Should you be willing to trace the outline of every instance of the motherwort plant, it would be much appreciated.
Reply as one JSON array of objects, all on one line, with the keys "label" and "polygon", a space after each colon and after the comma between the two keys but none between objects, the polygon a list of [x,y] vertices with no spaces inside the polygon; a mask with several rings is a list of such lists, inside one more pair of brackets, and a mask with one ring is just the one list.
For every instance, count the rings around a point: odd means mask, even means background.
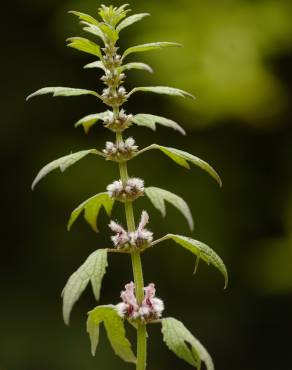
[{"label": "motherwort plant", "polygon": [[[100,100],[108,107],[106,111],[89,115],[76,122],[76,127],[83,126],[86,134],[93,125],[100,122],[116,136],[112,142],[106,142],[104,150],[95,149],[83,150],[60,158],[46,165],[38,174],[32,185],[33,188],[48,173],[58,168],[63,172],[70,166],[90,154],[116,162],[119,168],[120,179],[107,186],[106,191],[92,196],[77,207],[72,213],[68,223],[68,231],[81,213],[93,230],[97,232],[97,219],[102,206],[109,217],[115,203],[122,203],[125,209],[126,223],[112,220],[108,224],[112,234],[112,247],[95,250],[68,280],[62,293],[64,322],[68,324],[72,308],[90,281],[97,302],[99,300],[102,280],[108,264],[107,259],[109,253],[128,253],[132,261],[133,275],[134,282],[127,283],[121,294],[121,302],[115,305],[104,305],[98,306],[88,313],[87,328],[91,343],[91,351],[94,356],[99,340],[99,326],[103,323],[114,352],[125,361],[135,364],[137,370],[146,370],[147,338],[147,325],[152,324],[161,324],[163,339],[170,350],[195,368],[201,369],[202,363],[210,370],[214,368],[212,360],[207,351],[179,320],[169,317],[163,318],[164,302],[156,296],[156,289],[154,283],[144,284],[141,259],[142,254],[163,242],[173,241],[196,256],[196,268],[200,260],[213,265],[222,273],[227,286],[227,271],[221,258],[205,244],[188,237],[169,233],[157,240],[147,228],[149,217],[147,211],[142,212],[137,226],[134,217],[133,205],[136,200],[145,194],[164,217],[166,213],[165,202],[169,202],[183,214],[191,230],[193,229],[193,219],[188,206],[183,199],[167,190],[151,186],[146,188],[142,179],[128,176],[128,162],[150,150],[159,150],[179,165],[189,169],[190,162],[209,173],[221,186],[221,180],[212,167],[198,157],[181,150],[154,144],[140,150],[132,137],[125,137],[125,131],[133,125],[144,126],[154,130],[158,124],[171,128],[185,135],[184,129],[170,119],[150,114],[129,114],[122,107],[134,93],[147,92],[193,98],[191,94],[176,88],[161,86],[134,87],[130,92],[123,86],[128,70],[135,69],[153,72],[149,66],[140,62],[128,62],[128,57],[133,54],[169,47],[179,47],[179,44],[168,42],[157,42],[133,46],[121,52],[117,44],[121,31],[150,14],[145,13],[128,16],[128,5],[117,7],[101,5],[99,9],[100,21],[89,15],[75,11],[70,12],[79,19],[83,30],[100,41],[102,46],[86,38],[74,37],[68,39],[68,46],[94,56],[95,60],[84,67],[98,69],[102,74],[101,80],[105,86],[101,93],[91,90],[62,87],[49,87],[43,88],[30,95],[28,99],[38,95],[51,93],[55,96],[68,96],[91,95]],[[137,350],[135,355],[126,336],[124,324],[128,321],[137,331]]]}]

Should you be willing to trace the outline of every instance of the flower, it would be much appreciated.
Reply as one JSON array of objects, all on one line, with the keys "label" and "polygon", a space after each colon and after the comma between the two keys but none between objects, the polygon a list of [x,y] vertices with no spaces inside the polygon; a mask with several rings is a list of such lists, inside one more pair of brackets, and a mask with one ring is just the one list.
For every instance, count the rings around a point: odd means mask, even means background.
[{"label": "flower", "polygon": [[127,231],[124,228],[114,221],[111,221],[109,225],[112,231],[116,233],[116,235],[112,236],[111,239],[116,247],[118,247],[118,248],[123,246],[129,242],[129,239]]},{"label": "flower", "polygon": [[107,186],[107,190],[110,197],[115,198],[118,200],[123,202],[128,201],[132,201],[136,199],[144,194],[144,181],[138,178],[129,178],[125,184],[120,180],[115,181],[111,184]]},{"label": "flower", "polygon": [[133,246],[135,246],[139,248],[151,243],[153,239],[153,233],[147,229],[145,229],[145,227],[149,221],[149,216],[147,212],[146,211],[142,211],[141,218],[139,225],[136,231],[135,232],[131,232],[129,236],[130,242]]}]

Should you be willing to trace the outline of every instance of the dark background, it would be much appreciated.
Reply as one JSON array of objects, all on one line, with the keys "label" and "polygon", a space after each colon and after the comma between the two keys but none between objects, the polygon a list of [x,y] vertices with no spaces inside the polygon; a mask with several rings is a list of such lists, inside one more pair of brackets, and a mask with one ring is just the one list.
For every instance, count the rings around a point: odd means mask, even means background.
[{"label": "dark background", "polygon": [[[146,282],[156,282],[159,296],[166,302],[165,315],[177,317],[203,342],[213,356],[217,370],[291,370],[292,254],[292,177],[291,173],[292,151],[291,108],[292,76],[292,7],[290,1],[219,1],[179,0],[135,2],[130,3],[134,12],[151,12],[152,16],[122,33],[121,48],[134,44],[155,41],[172,41],[184,43],[184,48],[133,55],[132,60],[149,62],[155,70],[154,75],[132,70],[126,83],[127,88],[137,85],[167,85],[186,89],[198,97],[196,102],[162,96],[138,94],[125,106],[129,112],[158,114],[174,119],[187,129],[188,135],[183,137],[169,129],[159,127],[155,133],[145,128],[131,128],[126,134],[134,136],[141,147],[154,142],[187,150],[208,161],[219,171],[224,183],[222,190],[204,173],[194,166],[190,172],[177,166],[158,152],[150,152],[130,163],[130,174],[145,178],[146,185],[162,186],[184,197],[192,208],[196,227],[191,235],[182,216],[169,205],[166,220],[144,199],[137,201],[136,217],[143,207],[151,213],[151,227],[157,238],[168,232],[190,235],[209,244],[224,259],[230,274],[230,287],[224,292],[222,277],[215,269],[201,263],[197,275],[192,275],[194,261],[186,251],[171,243],[156,248],[143,256]],[[102,148],[106,140],[113,138],[111,132],[95,126],[88,137],[79,129],[74,129],[73,124],[84,115],[101,111],[104,107],[91,97],[53,99],[42,97],[25,104],[25,96],[43,86],[67,86],[83,88],[101,88],[96,70],[84,71],[81,67],[94,59],[64,46],[64,38],[77,35],[79,31],[76,20],[65,12],[72,9],[96,14],[99,3],[95,1],[27,0],[1,3],[1,73],[2,218],[0,348],[0,370],[57,370],[126,369],[131,367],[114,357],[104,334],[96,358],[91,357],[85,328],[86,312],[96,304],[89,289],[74,308],[70,329],[62,323],[60,292],[67,278],[95,248],[109,246],[108,217],[100,219],[100,234],[94,234],[81,218],[70,233],[66,232],[66,222],[71,210],[88,197],[105,189],[106,185],[118,177],[116,165],[94,158],[86,158],[61,175],[58,171],[52,174],[32,193],[29,186],[38,169],[55,158],[83,149],[94,147]],[[103,284],[101,304],[117,303],[122,286],[131,279],[131,267],[128,257],[110,255],[110,265]],[[150,330],[148,369],[189,369],[188,365],[176,359],[162,343],[159,327]],[[113,218],[120,218],[122,207],[115,207]]]}]

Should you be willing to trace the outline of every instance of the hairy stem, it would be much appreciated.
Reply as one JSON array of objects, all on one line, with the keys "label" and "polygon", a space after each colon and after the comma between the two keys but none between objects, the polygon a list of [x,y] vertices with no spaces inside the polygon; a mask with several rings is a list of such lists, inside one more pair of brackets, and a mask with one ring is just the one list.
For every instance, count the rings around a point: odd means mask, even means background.
[{"label": "hairy stem", "polygon": [[[137,250],[132,250],[131,253],[132,266],[134,278],[136,296],[138,304],[141,304],[144,297],[144,285],[143,272],[140,252]],[[147,345],[147,340],[146,325],[143,323],[137,323],[137,361],[136,370],[146,370]],[[132,202],[125,202],[125,210],[127,226],[129,232],[135,231],[135,222],[134,217],[133,206]],[[120,176],[123,183],[125,183],[128,179],[127,162],[120,162],[119,164]],[[116,137],[117,143],[122,141],[122,134],[117,132]]]}]

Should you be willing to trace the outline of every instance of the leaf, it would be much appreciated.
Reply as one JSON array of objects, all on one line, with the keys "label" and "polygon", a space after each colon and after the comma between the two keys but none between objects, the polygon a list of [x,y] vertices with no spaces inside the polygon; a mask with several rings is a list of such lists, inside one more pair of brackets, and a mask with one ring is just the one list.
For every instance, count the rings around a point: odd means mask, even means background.
[{"label": "leaf", "polygon": [[68,43],[67,46],[84,52],[98,57],[102,59],[102,54],[99,45],[85,38],[79,37],[72,37],[67,39]]},{"label": "leaf", "polygon": [[135,46],[129,48],[125,50],[124,54],[123,52],[122,60],[128,56],[128,55],[133,53],[144,52],[152,50],[158,50],[164,47],[181,47],[182,45],[177,43],[169,42],[155,42],[153,43],[148,43]]},{"label": "leaf", "polygon": [[99,27],[103,33],[105,37],[105,41],[106,40],[108,39],[111,43],[115,43],[118,40],[119,36],[117,31],[111,26],[107,24],[101,23],[99,26]]},{"label": "leaf", "polygon": [[99,249],[92,253],[80,267],[71,275],[66,284],[62,292],[63,304],[63,317],[66,324],[69,325],[70,318],[70,314],[74,305],[80,297],[85,289],[89,282],[91,282],[93,289],[94,294],[97,301],[99,300],[102,280],[105,273],[108,265],[107,258],[107,249]]},{"label": "leaf", "polygon": [[153,73],[153,72],[152,68],[148,65],[144,63],[134,62],[133,63],[129,63],[125,64],[117,69],[120,71],[118,72],[122,72],[126,70],[135,69],[143,70],[148,71],[148,72]]},{"label": "leaf", "polygon": [[109,111],[105,111],[105,112],[94,114],[88,115],[79,120],[75,125],[75,127],[77,127],[81,125],[83,126],[85,133],[88,133],[91,127],[95,124],[100,120],[105,120],[108,115]]},{"label": "leaf", "polygon": [[163,339],[169,349],[182,359],[192,366],[196,368],[201,369],[201,360],[205,363],[207,370],[214,370],[214,365],[212,360],[209,354],[202,344],[199,342],[181,322],[175,319],[170,317],[171,318],[165,318],[161,320],[162,324],[162,329]]},{"label": "leaf", "polygon": [[115,201],[107,194],[109,193],[100,193],[92,197],[85,201],[81,204],[72,212],[70,217],[68,223],[67,229],[70,230],[73,224],[84,209],[84,217],[86,221],[87,221],[94,231],[98,232],[97,224],[97,220],[101,207],[105,207],[104,208],[107,213],[109,217],[110,215]]},{"label": "leaf", "polygon": [[100,61],[97,61],[90,63],[84,66],[85,69],[94,68],[98,68],[104,70],[102,71],[106,71],[106,69],[102,62]]},{"label": "leaf", "polygon": [[163,86],[158,86],[150,87],[152,86],[147,86],[145,87],[138,87],[134,88],[128,93],[127,98],[133,94],[133,93],[140,92],[150,92],[159,94],[163,94],[173,96],[177,96],[185,98],[185,97],[189,97],[193,99],[195,99],[195,97],[189,93],[188,93],[183,90],[175,88]]},{"label": "leaf", "polygon": [[100,98],[99,94],[98,94],[94,91],[84,89],[80,89],[65,87],[44,87],[46,88],[42,88],[31,94],[26,98],[27,102],[30,98],[40,95],[43,95],[52,93],[54,98],[55,97],[60,96],[66,96],[64,97],[70,96],[91,95],[93,95]]},{"label": "leaf", "polygon": [[190,229],[193,230],[194,224],[191,212],[186,202],[180,197],[173,193],[163,189],[156,187],[145,187],[145,193],[152,203],[154,207],[160,211],[163,217],[165,217],[166,213],[165,201],[169,202],[181,212],[186,219],[188,223]]},{"label": "leaf", "polygon": [[151,15],[148,13],[141,13],[139,14],[135,14],[128,17],[119,24],[116,28],[117,32],[119,32],[123,29],[141,20],[145,17]]},{"label": "leaf", "polygon": [[172,128],[175,130],[179,131],[181,134],[185,135],[185,132],[183,128],[175,122],[169,119],[163,117],[150,114],[138,114],[133,116],[132,121],[133,122],[138,125],[147,127],[155,131],[156,129],[156,123],[161,125],[164,126]]},{"label": "leaf", "polygon": [[72,14],[76,16],[81,20],[97,26],[99,25],[99,23],[96,19],[89,15],[81,12],[75,11],[69,11],[68,13]]},{"label": "leaf", "polygon": [[80,23],[83,23],[81,24],[86,26],[83,29],[83,30],[92,34],[99,37],[103,42],[106,42],[106,39],[104,34],[100,27],[100,24],[96,25],[91,24],[85,21],[84,21]]},{"label": "leaf", "polygon": [[205,244],[201,242],[188,237],[183,236],[174,234],[168,234],[163,237],[152,243],[154,245],[161,242],[166,240],[171,239],[198,257],[203,260],[208,264],[210,263],[220,271],[224,277],[225,283],[224,289],[228,284],[228,275],[227,270],[223,261],[210,247]]},{"label": "leaf", "polygon": [[149,150],[156,149],[160,150],[178,164],[188,169],[190,168],[188,161],[199,167],[208,173],[217,181],[220,187],[222,186],[222,182],[219,176],[215,170],[206,162],[199,158],[187,152],[176,149],[177,148],[165,147],[157,144],[153,144],[139,151],[136,155],[138,155],[144,152]]},{"label": "leaf", "polygon": [[91,351],[93,356],[95,355],[96,351],[99,341],[99,326],[103,321],[107,334],[108,338],[115,353],[117,355],[125,361],[127,362],[136,363],[136,358],[132,351],[130,343],[126,337],[125,329],[123,320],[118,314],[114,306],[97,306],[94,310],[90,311],[88,315],[87,326],[87,331],[89,334],[91,342]]},{"label": "leaf", "polygon": [[84,150],[68,155],[62,157],[49,163],[40,170],[32,184],[32,190],[33,190],[36,184],[48,174],[52,171],[58,168],[60,168],[61,172],[63,172],[69,167],[89,154],[98,154],[98,151],[94,149],[89,149],[91,150]]}]

